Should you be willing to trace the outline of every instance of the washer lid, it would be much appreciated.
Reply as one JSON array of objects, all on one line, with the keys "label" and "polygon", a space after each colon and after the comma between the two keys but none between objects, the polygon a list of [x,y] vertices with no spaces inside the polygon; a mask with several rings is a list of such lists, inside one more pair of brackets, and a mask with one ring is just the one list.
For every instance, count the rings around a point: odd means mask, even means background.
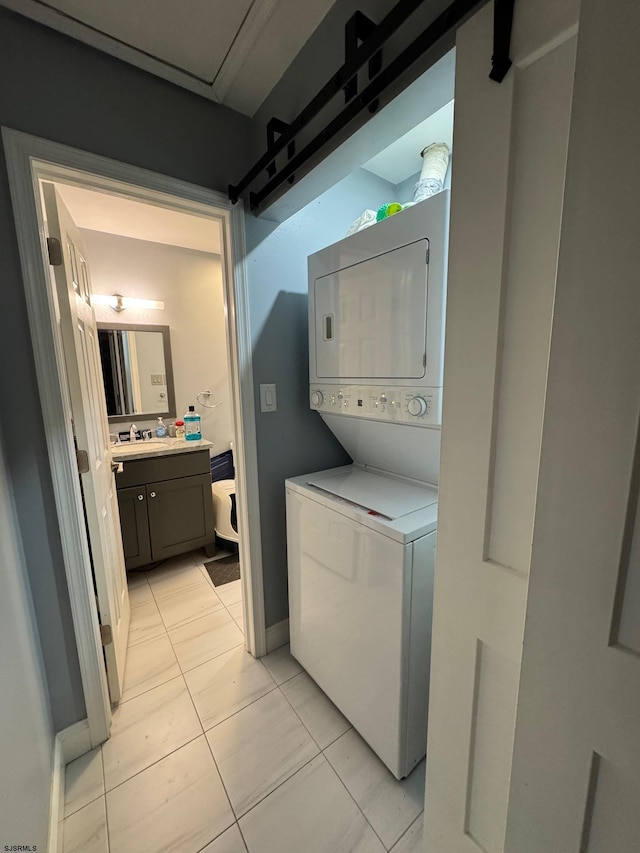
[{"label": "washer lid", "polygon": [[401,480],[354,467],[313,474],[306,478],[307,483],[366,509],[380,514],[393,520],[433,504],[437,504],[438,494],[435,488],[410,484]]}]

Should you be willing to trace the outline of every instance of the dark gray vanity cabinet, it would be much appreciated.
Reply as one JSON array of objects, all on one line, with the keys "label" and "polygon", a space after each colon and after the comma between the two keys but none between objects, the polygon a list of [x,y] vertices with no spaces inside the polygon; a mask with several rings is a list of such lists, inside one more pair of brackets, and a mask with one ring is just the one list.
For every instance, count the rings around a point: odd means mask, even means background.
[{"label": "dark gray vanity cabinet", "polygon": [[123,461],[123,471],[116,476],[118,499],[126,568],[132,569],[204,546],[212,546],[215,538],[209,455],[208,449],[146,459]]}]

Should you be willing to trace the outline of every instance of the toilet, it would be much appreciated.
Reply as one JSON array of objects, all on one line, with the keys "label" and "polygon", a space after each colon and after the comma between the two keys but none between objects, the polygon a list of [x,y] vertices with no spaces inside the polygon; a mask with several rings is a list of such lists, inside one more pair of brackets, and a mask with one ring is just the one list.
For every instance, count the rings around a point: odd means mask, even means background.
[{"label": "toilet", "polygon": [[238,535],[235,499],[235,480],[226,479],[212,483],[213,504],[216,536],[229,542],[238,543],[239,539]]},{"label": "toilet", "polygon": [[214,514],[215,532],[217,537],[229,542],[238,543],[239,539],[237,525],[235,489],[235,471],[233,463],[233,453],[232,449],[212,458],[211,464],[212,493]]}]

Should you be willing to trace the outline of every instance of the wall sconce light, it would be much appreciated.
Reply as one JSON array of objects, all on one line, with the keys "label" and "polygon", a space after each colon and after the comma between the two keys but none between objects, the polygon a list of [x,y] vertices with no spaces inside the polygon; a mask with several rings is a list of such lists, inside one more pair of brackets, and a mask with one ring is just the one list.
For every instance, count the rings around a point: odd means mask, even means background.
[{"label": "wall sconce light", "polygon": [[120,312],[128,308],[156,309],[160,310],[164,310],[164,302],[153,300],[128,297],[125,297],[120,294],[107,295],[99,294],[93,294],[91,300],[93,305],[104,305],[113,308],[115,311]]}]

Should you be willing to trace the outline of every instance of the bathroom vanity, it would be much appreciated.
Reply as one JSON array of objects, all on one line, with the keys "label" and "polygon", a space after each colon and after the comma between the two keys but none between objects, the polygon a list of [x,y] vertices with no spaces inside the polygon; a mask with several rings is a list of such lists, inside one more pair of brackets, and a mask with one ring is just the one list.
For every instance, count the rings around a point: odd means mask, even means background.
[{"label": "bathroom vanity", "polygon": [[113,447],[112,460],[121,464],[121,470],[115,474],[126,569],[133,569],[204,546],[212,556],[215,551],[215,538],[209,451],[212,444],[205,440],[190,442],[178,439],[167,439]]}]

